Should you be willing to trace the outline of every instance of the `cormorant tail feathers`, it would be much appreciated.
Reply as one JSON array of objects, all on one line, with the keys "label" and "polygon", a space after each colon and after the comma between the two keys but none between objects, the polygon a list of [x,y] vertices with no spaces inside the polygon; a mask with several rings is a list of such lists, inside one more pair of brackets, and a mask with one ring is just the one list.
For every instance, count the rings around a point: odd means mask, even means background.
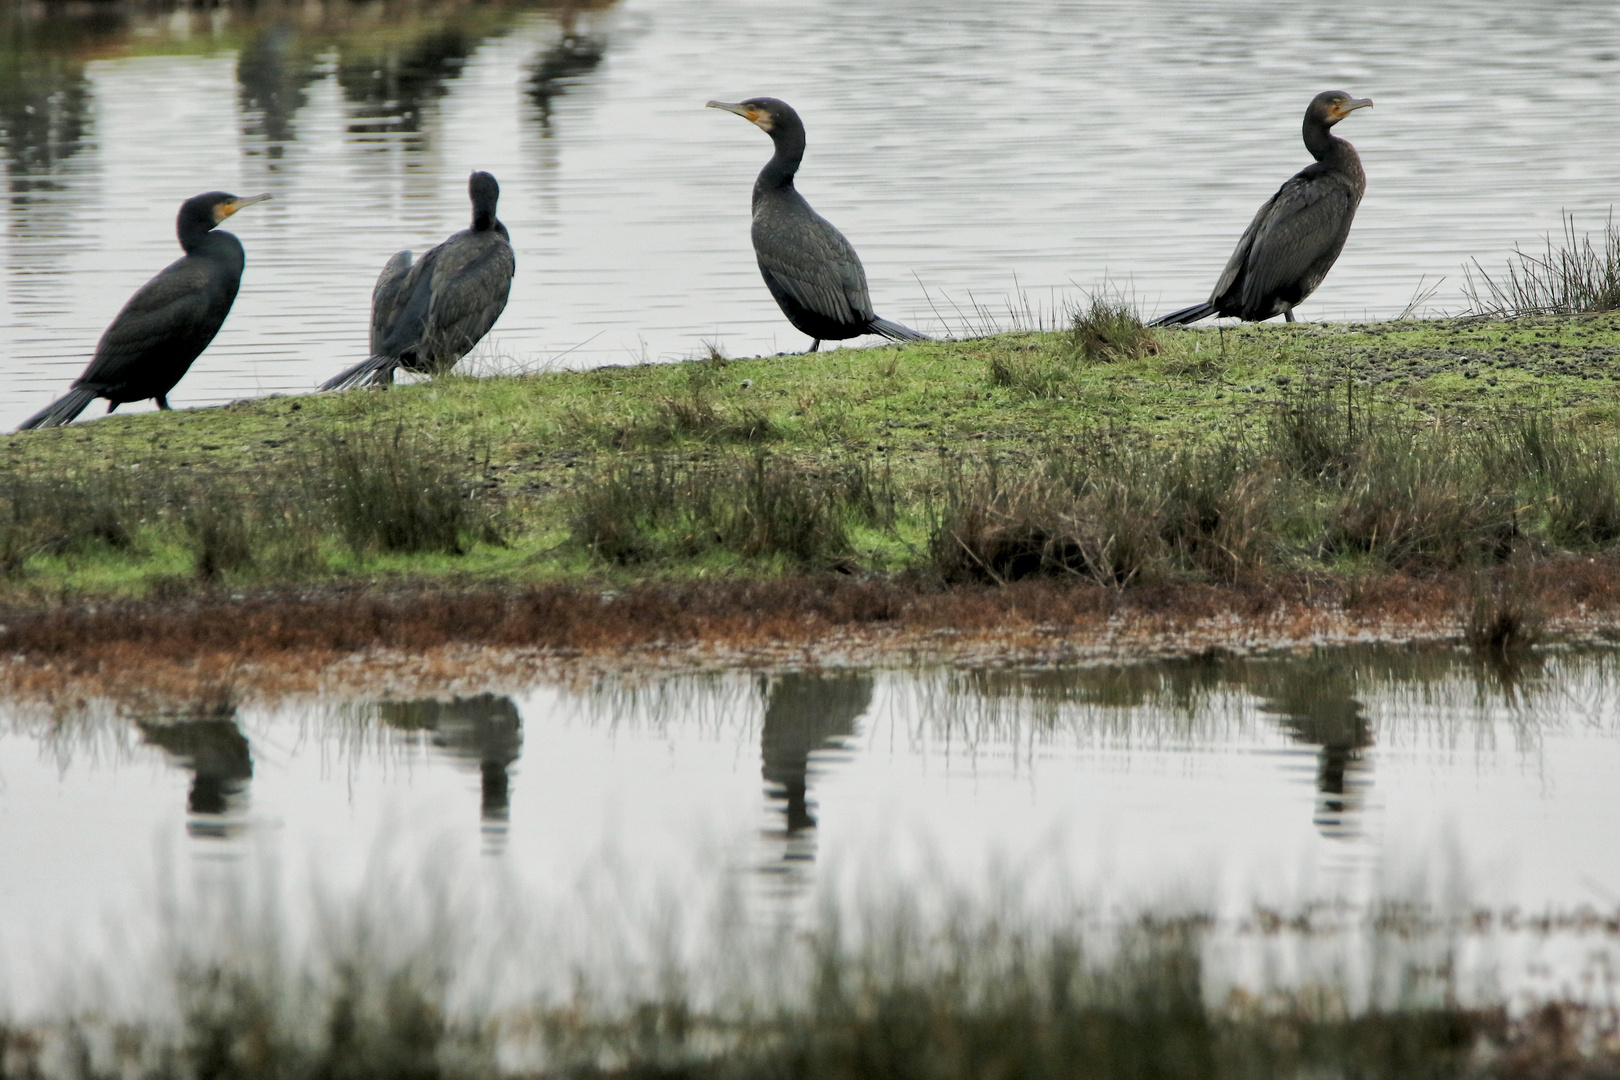
[{"label": "cormorant tail feathers", "polygon": [[65,425],[73,420],[93,401],[99,396],[95,390],[79,387],[73,389],[19,425],[18,431]]},{"label": "cormorant tail feathers", "polygon": [[319,386],[321,391],[337,390],[359,385],[374,385],[389,381],[393,371],[400,364],[400,358],[379,355],[370,357],[346,369]]},{"label": "cormorant tail feathers", "polygon": [[1154,321],[1150,325],[1156,327],[1188,324],[1216,314],[1218,309],[1213,302],[1205,302],[1172,312]]},{"label": "cormorant tail feathers", "polygon": [[930,340],[926,335],[894,322],[880,318],[874,318],[869,325],[869,331],[880,335],[891,340],[903,341],[922,340]]}]

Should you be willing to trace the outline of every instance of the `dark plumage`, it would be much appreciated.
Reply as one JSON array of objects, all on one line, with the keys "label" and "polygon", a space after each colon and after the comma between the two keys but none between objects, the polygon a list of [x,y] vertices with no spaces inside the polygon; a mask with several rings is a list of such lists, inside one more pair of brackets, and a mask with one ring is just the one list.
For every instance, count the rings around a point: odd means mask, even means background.
[{"label": "dark plumage", "polygon": [[1340,90],[1317,94],[1304,114],[1303,139],[1315,162],[1292,177],[1261,207],[1243,234],[1207,302],[1182,309],[1160,318],[1154,325],[1186,324],[1215,314],[1259,322],[1279,314],[1294,322],[1293,308],[1311,294],[1332,267],[1344,245],[1365,187],[1365,174],[1352,144],[1330,134],[1329,129],[1352,111],[1374,104],[1370,99],[1354,99]]},{"label": "dark plumage", "polygon": [[756,179],[752,197],[752,238],[762,277],[787,319],[814,340],[809,351],[816,352],[822,340],[840,340],[871,333],[897,340],[924,340],[925,335],[874,315],[863,267],[850,242],[830,223],[816,213],[793,185],[806,145],[804,127],[795,110],[777,98],[759,97],[738,103],[708,102],[708,106],[732,112],[754,123],[771,136],[776,151]]},{"label": "dark plumage", "polygon": [[220,191],[195,196],[181,205],[177,220],[177,234],[185,255],[147,282],[129,300],[104,333],[86,370],[72,385],[70,392],[24,422],[18,430],[64,425],[72,420],[98,396],[109,400],[109,414],[120,404],[152,398],[163,411],[171,408],[165,398],[216,335],[234,303],[245,264],[243,246],[233,234],[215,229],[221,221],[244,207],[271,198],[268,194],[243,199]]},{"label": "dark plumage", "polygon": [[387,261],[374,287],[370,341],[371,356],[322,384],[322,391],[369,383],[390,383],[397,368],[423,374],[440,374],[449,370],[488,333],[506,306],[516,266],[507,228],[495,217],[500,188],[492,174],[479,171],[470,174],[469,193],[473,208],[472,226],[453,235],[412,263],[410,251],[399,251]]}]

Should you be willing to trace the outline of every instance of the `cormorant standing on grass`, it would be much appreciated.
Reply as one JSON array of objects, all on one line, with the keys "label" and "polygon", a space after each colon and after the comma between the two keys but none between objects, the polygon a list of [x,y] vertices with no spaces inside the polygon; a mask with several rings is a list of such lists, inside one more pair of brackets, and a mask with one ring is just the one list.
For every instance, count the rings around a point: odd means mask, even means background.
[{"label": "cormorant standing on grass", "polygon": [[814,340],[809,351],[816,352],[822,340],[840,340],[871,333],[895,340],[926,340],[925,335],[874,315],[863,267],[851,244],[832,224],[814,212],[793,183],[806,146],[804,127],[795,110],[776,98],[758,97],[735,103],[711,101],[706,104],[744,117],[771,136],[775,153],[758,176],[752,194],[752,239],[764,281],[789,322]]},{"label": "cormorant standing on grass", "polygon": [[399,251],[387,261],[374,287],[369,357],[322,384],[323,391],[356,385],[391,383],[396,368],[424,374],[440,374],[449,370],[488,333],[506,306],[516,261],[507,229],[495,216],[500,187],[492,174],[476,170],[469,178],[469,194],[473,208],[472,224],[428,251],[413,264],[410,251]]},{"label": "cormorant standing on grass", "polygon": [[1261,321],[1282,313],[1288,322],[1295,321],[1293,309],[1314,291],[1332,267],[1346,240],[1365,187],[1365,175],[1353,145],[1332,135],[1329,129],[1356,109],[1373,106],[1371,99],[1356,99],[1339,90],[1318,94],[1309,105],[1303,123],[1303,140],[1316,161],[1287,181],[1258,211],[1239,241],[1208,301],[1170,313],[1153,323],[1158,326],[1187,324],[1212,315],[1234,316],[1246,321]]},{"label": "cormorant standing on grass", "polygon": [[218,333],[237,295],[245,263],[244,249],[235,235],[215,228],[226,218],[245,207],[271,198],[268,194],[244,198],[217,191],[194,196],[182,203],[177,220],[177,234],[185,255],[161,271],[132,296],[102,336],[92,360],[67,394],[25,421],[18,430],[57,426],[70,422],[98,396],[109,400],[109,414],[120,404],[152,398],[161,410],[170,410],[166,396]]}]

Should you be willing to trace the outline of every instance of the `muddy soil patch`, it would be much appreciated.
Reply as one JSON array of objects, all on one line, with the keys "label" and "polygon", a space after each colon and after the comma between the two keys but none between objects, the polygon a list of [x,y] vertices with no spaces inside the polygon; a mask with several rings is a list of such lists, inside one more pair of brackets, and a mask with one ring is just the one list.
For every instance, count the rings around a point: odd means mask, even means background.
[{"label": "muddy soil patch", "polygon": [[395,590],[387,593],[334,589],[249,595],[204,594],[180,600],[0,610],[0,678],[14,695],[189,696],[227,692],[243,697],[410,686],[449,689],[505,685],[611,669],[762,668],[939,663],[962,665],[1051,664],[1193,654],[1208,650],[1255,652],[1354,641],[1463,641],[1483,587],[1494,591],[1508,574],[1517,603],[1530,602],[1551,640],[1602,637],[1620,630],[1620,558],[1565,558],[1489,574],[1390,575],[1361,581],[1298,575],[1219,585],[1163,584],[1122,591],[1068,580],[1032,579],[1003,587],[968,585],[947,588],[908,578],[857,580],[820,576],[771,580],[647,584],[619,590],[556,585],[508,591]]}]

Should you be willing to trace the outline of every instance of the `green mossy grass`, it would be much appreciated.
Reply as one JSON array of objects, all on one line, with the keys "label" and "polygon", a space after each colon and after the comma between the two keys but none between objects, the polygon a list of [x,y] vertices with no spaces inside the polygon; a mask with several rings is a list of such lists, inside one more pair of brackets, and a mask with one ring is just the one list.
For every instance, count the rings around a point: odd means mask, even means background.
[{"label": "green mossy grass", "polygon": [[[1608,515],[1591,521],[1575,504],[1612,496],[1620,428],[1620,316],[1205,327],[1128,333],[1130,348],[1100,348],[1084,329],[815,353],[474,378],[461,376],[379,390],[258,399],[217,408],[112,416],[58,430],[0,436],[0,478],[60,492],[66,519],[76,488],[98,484],[121,493],[134,542],[62,541],[34,500],[25,515],[0,493],[0,597],[19,603],[69,596],[136,596],[183,588],[188,581],[233,587],[341,582],[488,583],[922,570],[941,577],[939,532],[958,480],[994,467],[1003,478],[1049,477],[1067,503],[1046,508],[1070,521],[1123,461],[1154,475],[1178,469],[1172,520],[1138,521],[1159,571],[1209,578],[1306,563],[1329,572],[1363,572],[1378,547],[1380,477],[1333,454],[1430,453],[1441,445],[1466,447],[1454,482],[1466,485],[1493,472],[1484,444],[1494,438],[1515,477],[1486,514],[1471,504],[1444,511],[1544,545],[1585,549],[1614,543]],[[381,449],[393,438],[432,475],[453,538],[432,550],[391,550],[339,516],[332,453],[354,438]],[[679,506],[644,528],[642,558],[604,556],[579,529],[580,506],[610,478],[657,462],[705,477],[719,510]],[[788,521],[738,520],[751,467],[785,477],[789,496],[822,499],[831,520],[812,543],[782,543]],[[211,491],[223,505],[241,504],[242,521],[203,536],[196,507]],[[1248,487],[1235,503],[1209,462],[1236,453]],[[1357,468],[1362,515],[1351,521],[1342,504]],[[1098,576],[1121,585],[1140,576],[1111,570]],[[1549,469],[1538,437],[1563,465]]]}]

